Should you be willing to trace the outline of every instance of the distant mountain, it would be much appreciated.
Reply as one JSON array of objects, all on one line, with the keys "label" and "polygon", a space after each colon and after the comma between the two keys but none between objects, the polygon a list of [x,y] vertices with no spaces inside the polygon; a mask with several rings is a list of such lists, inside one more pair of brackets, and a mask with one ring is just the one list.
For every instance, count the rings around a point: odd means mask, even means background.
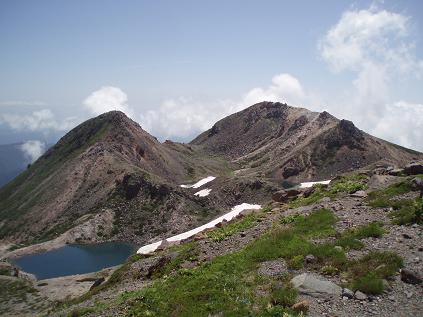
[{"label": "distant mountain", "polygon": [[19,148],[22,143],[12,144],[0,145],[0,187],[7,183],[13,179],[27,167],[27,163],[23,153]]},{"label": "distant mountain", "polygon": [[[284,179],[293,182],[324,179],[355,169],[377,164],[401,165],[423,157],[421,153],[402,148],[371,136],[357,129],[351,122],[337,119],[325,112],[318,113],[277,103],[263,102],[221,120],[210,129],[197,137],[189,145],[168,141],[161,143],[121,112],[113,111],[84,122],[68,133],[27,169],[10,183],[0,189],[0,239],[16,242],[32,243],[54,238],[71,228],[90,223],[91,228],[85,227],[68,238],[67,242],[117,239],[142,243],[152,239],[182,232],[219,215],[240,203],[266,203]],[[191,183],[210,175],[218,177],[205,187],[211,189],[211,195],[204,197],[195,196],[196,188],[181,188],[180,184]],[[93,239],[92,230],[97,233]]]}]

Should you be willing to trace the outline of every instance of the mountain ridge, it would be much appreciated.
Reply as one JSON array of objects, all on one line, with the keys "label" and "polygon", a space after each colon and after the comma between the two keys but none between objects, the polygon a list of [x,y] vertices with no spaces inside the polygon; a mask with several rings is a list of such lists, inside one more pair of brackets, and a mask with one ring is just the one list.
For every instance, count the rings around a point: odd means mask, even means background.
[{"label": "mountain ridge", "polygon": [[[398,165],[423,157],[421,153],[411,152],[373,137],[356,128],[353,123],[346,120],[339,120],[326,112],[318,113],[280,103],[262,102],[224,118],[187,144],[169,141],[160,142],[122,112],[112,111],[88,120],[71,130],[24,172],[0,190],[0,238],[16,242],[34,243],[51,239],[73,227],[88,215],[95,215],[107,210],[114,212],[113,229],[104,236],[101,232],[96,240],[118,239],[142,242],[170,233],[182,232],[194,224],[200,224],[221,214],[236,204],[246,202],[265,202],[284,181],[295,182],[330,178],[343,173],[377,164]],[[207,197],[195,197],[191,191],[181,191],[180,184],[194,181],[210,175],[218,176],[217,180],[210,184],[212,195]],[[75,238],[85,241],[83,236]]]}]

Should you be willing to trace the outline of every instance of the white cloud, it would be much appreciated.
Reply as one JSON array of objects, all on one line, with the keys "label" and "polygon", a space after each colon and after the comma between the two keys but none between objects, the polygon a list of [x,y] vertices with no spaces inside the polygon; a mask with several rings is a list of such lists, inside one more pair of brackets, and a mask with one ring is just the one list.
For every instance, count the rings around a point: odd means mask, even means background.
[{"label": "white cloud", "polygon": [[30,140],[20,145],[20,149],[24,154],[25,158],[27,159],[29,163],[32,163],[38,159],[45,151],[46,147],[45,143],[42,142],[38,140]]},{"label": "white cloud", "polygon": [[109,86],[105,86],[93,92],[85,99],[83,103],[85,107],[91,111],[95,115],[99,115],[106,112],[114,110],[118,110],[123,112],[131,117],[135,116],[133,110],[129,107],[127,103],[128,99],[126,94],[120,88]]},{"label": "white cloud", "polygon": [[354,74],[355,78],[352,82],[350,92],[340,104],[329,103],[328,110],[336,115],[346,117],[352,120],[360,127],[369,132],[405,146],[422,149],[419,139],[423,139],[423,131],[420,120],[413,117],[421,113],[421,105],[392,100],[391,92],[395,90],[395,85],[399,77],[402,81],[411,78],[419,80],[423,67],[423,61],[415,56],[415,44],[410,38],[410,30],[411,18],[398,13],[381,10],[374,6],[366,10],[347,10],[341,17],[337,24],[330,28],[318,46],[320,52],[323,59],[335,73],[350,72]]},{"label": "white cloud", "polygon": [[140,120],[142,127],[152,134],[164,139],[181,139],[186,140],[208,129],[217,121],[235,112],[240,111],[256,103],[264,101],[273,101],[286,102],[291,105],[300,105],[306,100],[310,99],[302,87],[298,79],[291,75],[286,73],[273,76],[271,84],[267,87],[257,87],[252,89],[242,96],[237,100],[224,100],[206,101],[198,100],[188,97],[181,97],[174,99],[165,100],[157,109],[149,110],[140,116]]},{"label": "white cloud", "polygon": [[263,101],[285,102],[291,105],[299,105],[303,103],[306,99],[306,95],[303,88],[298,79],[291,75],[286,73],[276,75],[272,79],[272,83],[269,87],[265,88],[254,88],[247,93],[244,97],[243,102],[246,105],[251,105]]},{"label": "white cloud", "polygon": [[0,124],[3,123],[9,125],[9,127],[15,130],[24,130],[35,131],[50,130],[65,131],[75,126],[77,119],[74,117],[69,117],[62,121],[58,121],[53,113],[50,109],[41,109],[43,110],[34,111],[31,113],[26,115],[10,114],[0,114]]},{"label": "white cloud", "polygon": [[386,140],[394,142],[406,147],[410,147],[418,150],[423,151],[423,104],[414,104],[403,101],[399,101],[392,104],[387,105],[385,111],[380,119],[370,132],[375,135],[383,135]]}]

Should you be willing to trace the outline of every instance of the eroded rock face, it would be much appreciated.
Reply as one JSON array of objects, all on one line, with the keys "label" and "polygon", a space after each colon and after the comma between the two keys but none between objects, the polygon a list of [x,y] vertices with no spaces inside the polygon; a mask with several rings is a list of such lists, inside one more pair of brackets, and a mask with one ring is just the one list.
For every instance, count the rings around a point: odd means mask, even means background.
[{"label": "eroded rock face", "polygon": [[412,175],[423,174],[423,163],[413,163],[406,165],[406,167],[404,169],[404,173],[407,175]]},{"label": "eroded rock face", "polygon": [[313,275],[308,273],[304,273],[294,277],[291,281],[294,287],[302,294],[309,295],[315,297],[337,296],[341,296],[342,292],[342,288],[334,283],[327,280],[322,277]]}]

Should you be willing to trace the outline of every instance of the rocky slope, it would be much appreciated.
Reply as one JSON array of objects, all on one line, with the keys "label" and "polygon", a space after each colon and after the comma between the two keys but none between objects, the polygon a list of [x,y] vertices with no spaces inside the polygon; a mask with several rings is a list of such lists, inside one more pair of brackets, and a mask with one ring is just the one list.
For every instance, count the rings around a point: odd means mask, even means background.
[{"label": "rocky slope", "polygon": [[[203,233],[176,246],[168,246],[148,256],[134,256],[108,279],[105,284],[63,305],[47,308],[41,305],[40,312],[53,316],[168,316],[246,315],[257,316],[300,316],[301,311],[309,316],[419,316],[423,308],[421,298],[423,290],[423,248],[422,213],[419,217],[416,209],[409,209],[411,201],[419,202],[419,176],[391,176],[387,170],[374,169],[363,174],[354,174],[339,178],[328,186],[318,186],[299,192],[284,203],[272,201],[263,210],[246,212],[241,217],[213,230]],[[414,210],[416,218],[400,218]],[[48,286],[37,287],[43,295]]]},{"label": "rocky slope", "polygon": [[393,165],[401,165],[423,157],[420,153],[397,146],[369,135],[355,127],[352,122],[345,120],[339,120],[326,112],[319,113],[300,108],[291,107],[285,104],[269,102],[262,102],[225,118],[216,123],[211,129],[203,133],[193,140],[190,144],[199,145],[208,153],[222,155],[242,165],[244,169],[241,174],[255,175],[279,181],[286,180],[294,182],[308,180],[330,179],[337,174],[376,164]]}]

